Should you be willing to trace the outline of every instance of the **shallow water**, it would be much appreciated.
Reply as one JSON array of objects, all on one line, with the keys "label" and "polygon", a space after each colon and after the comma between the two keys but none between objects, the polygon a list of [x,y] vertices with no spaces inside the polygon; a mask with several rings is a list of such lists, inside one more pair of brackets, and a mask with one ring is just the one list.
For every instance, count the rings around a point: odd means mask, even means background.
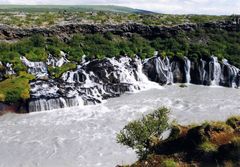
[{"label": "shallow water", "polygon": [[0,167],[33,167],[37,166],[42,167],[75,167],[79,166],[84,167],[113,167],[119,164],[133,163],[137,158],[133,151],[116,143],[115,140],[116,133],[131,120],[138,118],[156,108],[164,105],[171,108],[171,112],[170,117],[182,124],[199,123],[208,120],[223,120],[232,115],[240,114],[240,107],[239,103],[240,97],[240,90],[236,89],[217,87],[210,87],[190,85],[186,88],[180,88],[176,85],[174,86],[166,86],[165,89],[154,89],[133,94],[126,94],[118,98],[111,99],[103,104],[81,108],[73,108],[44,112],[33,113],[24,115],[8,114],[0,117]]}]

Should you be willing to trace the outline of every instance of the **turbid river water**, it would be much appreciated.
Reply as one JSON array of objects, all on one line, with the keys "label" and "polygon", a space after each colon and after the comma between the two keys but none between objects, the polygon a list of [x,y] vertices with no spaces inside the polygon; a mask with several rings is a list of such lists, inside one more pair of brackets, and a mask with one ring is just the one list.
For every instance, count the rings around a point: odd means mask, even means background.
[{"label": "turbid river water", "polygon": [[115,137],[117,132],[121,129],[131,120],[136,119],[158,107],[163,106],[171,107],[170,117],[178,122],[182,124],[199,123],[208,120],[223,120],[232,115],[240,115],[240,90],[236,89],[217,87],[208,87],[191,85],[186,88],[180,88],[176,85],[174,86],[167,86],[162,89],[154,89],[132,94],[126,94],[118,98],[108,100],[103,104],[78,108],[71,108],[45,112],[38,112],[24,115],[8,114],[0,117],[0,167],[62,167],[113,167],[119,164],[125,164],[134,162],[137,158],[133,151],[121,145],[116,143]]}]

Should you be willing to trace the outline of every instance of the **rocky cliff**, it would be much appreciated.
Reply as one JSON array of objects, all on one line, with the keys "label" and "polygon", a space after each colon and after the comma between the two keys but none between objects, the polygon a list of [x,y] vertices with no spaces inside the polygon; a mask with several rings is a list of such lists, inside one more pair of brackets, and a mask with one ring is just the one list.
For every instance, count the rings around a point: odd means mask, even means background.
[{"label": "rocky cliff", "polygon": [[0,25],[0,40],[14,40],[19,39],[25,37],[31,36],[34,34],[41,34],[45,36],[57,36],[63,39],[68,39],[72,34],[81,33],[102,33],[111,32],[118,35],[129,35],[133,33],[136,33],[148,38],[164,37],[176,34],[182,31],[190,31],[195,30],[199,28],[204,29],[221,29],[229,31],[239,31],[240,29],[239,24],[232,22],[226,21],[224,22],[209,23],[197,24],[186,24],[169,27],[163,26],[151,26],[140,24],[119,24],[115,25],[89,24],[84,24],[78,23],[74,24],[56,25],[49,28],[33,28],[29,29],[19,28],[10,27],[5,25]]}]

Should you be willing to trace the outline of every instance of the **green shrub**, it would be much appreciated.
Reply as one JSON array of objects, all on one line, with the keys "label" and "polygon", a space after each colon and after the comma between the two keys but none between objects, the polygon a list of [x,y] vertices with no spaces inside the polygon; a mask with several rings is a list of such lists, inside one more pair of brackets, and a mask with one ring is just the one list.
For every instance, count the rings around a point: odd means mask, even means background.
[{"label": "green shrub", "polygon": [[33,46],[36,47],[45,47],[45,42],[46,42],[44,37],[42,35],[38,34],[36,35],[32,35],[34,36],[30,37],[30,40]]},{"label": "green shrub", "polygon": [[139,157],[143,158],[150,150],[152,139],[159,139],[162,133],[168,129],[169,127],[168,121],[168,117],[169,109],[168,109],[164,107],[154,111],[154,112],[143,117],[142,119],[134,121],[131,122],[122,129],[118,135],[117,133],[117,142],[130,147],[136,151]]},{"label": "green shrub", "polygon": [[52,55],[55,57],[60,57],[60,54],[61,50],[59,48],[49,45],[46,50]]}]

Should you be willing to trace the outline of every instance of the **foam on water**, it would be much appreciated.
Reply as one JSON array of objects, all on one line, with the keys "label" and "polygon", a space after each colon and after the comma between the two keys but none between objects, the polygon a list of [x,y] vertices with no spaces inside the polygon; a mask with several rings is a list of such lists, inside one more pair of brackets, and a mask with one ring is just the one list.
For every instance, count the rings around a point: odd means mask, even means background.
[{"label": "foam on water", "polygon": [[0,117],[0,145],[1,149],[0,156],[0,167],[6,167],[34,166],[55,167],[113,167],[119,164],[127,164],[136,161],[136,156],[132,150],[116,143],[115,136],[129,121],[136,119],[158,107],[165,105],[171,108],[171,112],[170,116],[172,120],[176,119],[179,123],[183,124],[198,123],[207,120],[225,120],[228,116],[239,114],[240,112],[239,102],[240,98],[240,89],[218,88],[214,88],[202,86],[189,85],[187,88],[180,88],[176,85],[174,86],[166,86],[165,89],[154,89],[132,94],[126,94],[118,98],[109,99],[106,103],[90,106],[69,108],[45,112],[38,112],[24,115],[8,114]]}]

